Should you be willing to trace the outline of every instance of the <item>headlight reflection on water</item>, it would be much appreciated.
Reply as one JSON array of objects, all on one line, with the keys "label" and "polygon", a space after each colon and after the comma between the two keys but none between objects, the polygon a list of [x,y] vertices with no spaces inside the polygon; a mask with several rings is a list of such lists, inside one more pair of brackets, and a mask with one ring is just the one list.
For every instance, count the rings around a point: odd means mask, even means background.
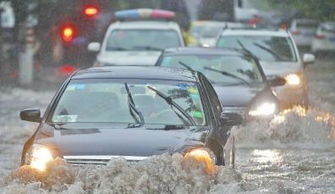
[{"label": "headlight reflection on water", "polygon": [[259,150],[257,149],[252,152],[252,154],[254,159],[252,160],[255,162],[263,164],[266,163],[279,163],[283,161],[283,160],[282,156],[278,150]]}]

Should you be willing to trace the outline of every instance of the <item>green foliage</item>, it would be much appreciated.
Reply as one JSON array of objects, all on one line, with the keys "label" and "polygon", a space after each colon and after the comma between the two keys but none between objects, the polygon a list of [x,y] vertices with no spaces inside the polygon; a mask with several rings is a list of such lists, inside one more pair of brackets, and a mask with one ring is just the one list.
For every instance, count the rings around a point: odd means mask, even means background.
[{"label": "green foliage", "polygon": [[282,10],[289,9],[293,8],[300,12],[305,16],[311,18],[317,19],[322,21],[331,20],[335,20],[335,0],[268,0],[270,1],[276,6],[282,9]]}]

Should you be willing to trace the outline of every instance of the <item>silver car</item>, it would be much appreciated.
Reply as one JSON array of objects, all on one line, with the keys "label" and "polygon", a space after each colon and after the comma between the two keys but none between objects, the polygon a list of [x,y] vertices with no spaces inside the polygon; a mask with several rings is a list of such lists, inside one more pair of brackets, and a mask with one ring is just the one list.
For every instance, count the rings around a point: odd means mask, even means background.
[{"label": "silver car", "polygon": [[282,30],[249,29],[238,29],[240,30],[227,29],[222,32],[221,36],[217,39],[216,46],[224,48],[235,48],[244,49],[256,56],[259,60],[267,77],[269,78],[277,76],[285,77],[287,83],[283,86],[277,87],[274,88],[278,98],[281,101],[282,109],[291,107],[294,105],[300,105],[307,108],[308,106],[308,98],[307,91],[308,87],[305,79],[304,70],[305,65],[313,63],[315,59],[314,55],[310,54],[304,54],[303,59],[301,59],[296,45],[292,38],[291,34],[289,32]]}]

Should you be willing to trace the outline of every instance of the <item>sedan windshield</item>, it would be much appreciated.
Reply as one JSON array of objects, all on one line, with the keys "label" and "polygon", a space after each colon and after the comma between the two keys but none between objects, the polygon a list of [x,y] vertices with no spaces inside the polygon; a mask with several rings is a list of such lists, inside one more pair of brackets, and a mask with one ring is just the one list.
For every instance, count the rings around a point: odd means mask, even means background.
[{"label": "sedan windshield", "polygon": [[109,36],[107,42],[106,51],[118,50],[122,51],[123,50],[162,50],[168,48],[176,47],[180,46],[180,40],[178,35],[176,31],[170,30],[134,30],[113,30]]},{"label": "sedan windshield", "polygon": [[198,55],[172,55],[164,56],[161,62],[160,66],[186,68],[182,65],[186,65],[194,70],[201,72],[214,84],[229,85],[235,84],[254,83],[259,83],[263,82],[262,76],[258,67],[253,59],[249,57],[233,56],[211,55],[200,54]]},{"label": "sedan windshield", "polygon": [[102,122],[111,123],[140,124],[184,125],[205,125],[205,119],[200,96],[198,89],[197,84],[192,82],[185,82],[163,81],[154,80],[149,82],[139,81],[109,79],[107,80],[72,80],[65,90],[60,99],[51,118],[51,122],[56,123],[66,123],[87,122],[98,123]]},{"label": "sedan windshield", "polygon": [[244,47],[250,51],[255,55],[262,61],[275,62],[285,61],[289,62],[293,62],[297,61],[297,57],[293,45],[292,40],[286,37],[264,36],[236,36],[223,36],[218,40],[217,46],[223,48],[235,48],[242,49],[240,43],[242,43]]}]

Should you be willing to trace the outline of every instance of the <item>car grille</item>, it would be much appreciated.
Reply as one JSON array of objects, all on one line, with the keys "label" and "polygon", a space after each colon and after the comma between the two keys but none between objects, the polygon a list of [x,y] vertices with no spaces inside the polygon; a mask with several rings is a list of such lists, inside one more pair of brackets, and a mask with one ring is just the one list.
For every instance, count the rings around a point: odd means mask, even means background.
[{"label": "car grille", "polygon": [[127,161],[132,162],[137,162],[145,159],[149,157],[135,156],[118,156],[114,155],[102,156],[101,155],[97,156],[90,156],[92,155],[84,156],[80,156],[76,155],[78,156],[64,156],[64,160],[69,164],[74,165],[107,165],[108,163],[111,159],[120,158],[125,158]]}]

